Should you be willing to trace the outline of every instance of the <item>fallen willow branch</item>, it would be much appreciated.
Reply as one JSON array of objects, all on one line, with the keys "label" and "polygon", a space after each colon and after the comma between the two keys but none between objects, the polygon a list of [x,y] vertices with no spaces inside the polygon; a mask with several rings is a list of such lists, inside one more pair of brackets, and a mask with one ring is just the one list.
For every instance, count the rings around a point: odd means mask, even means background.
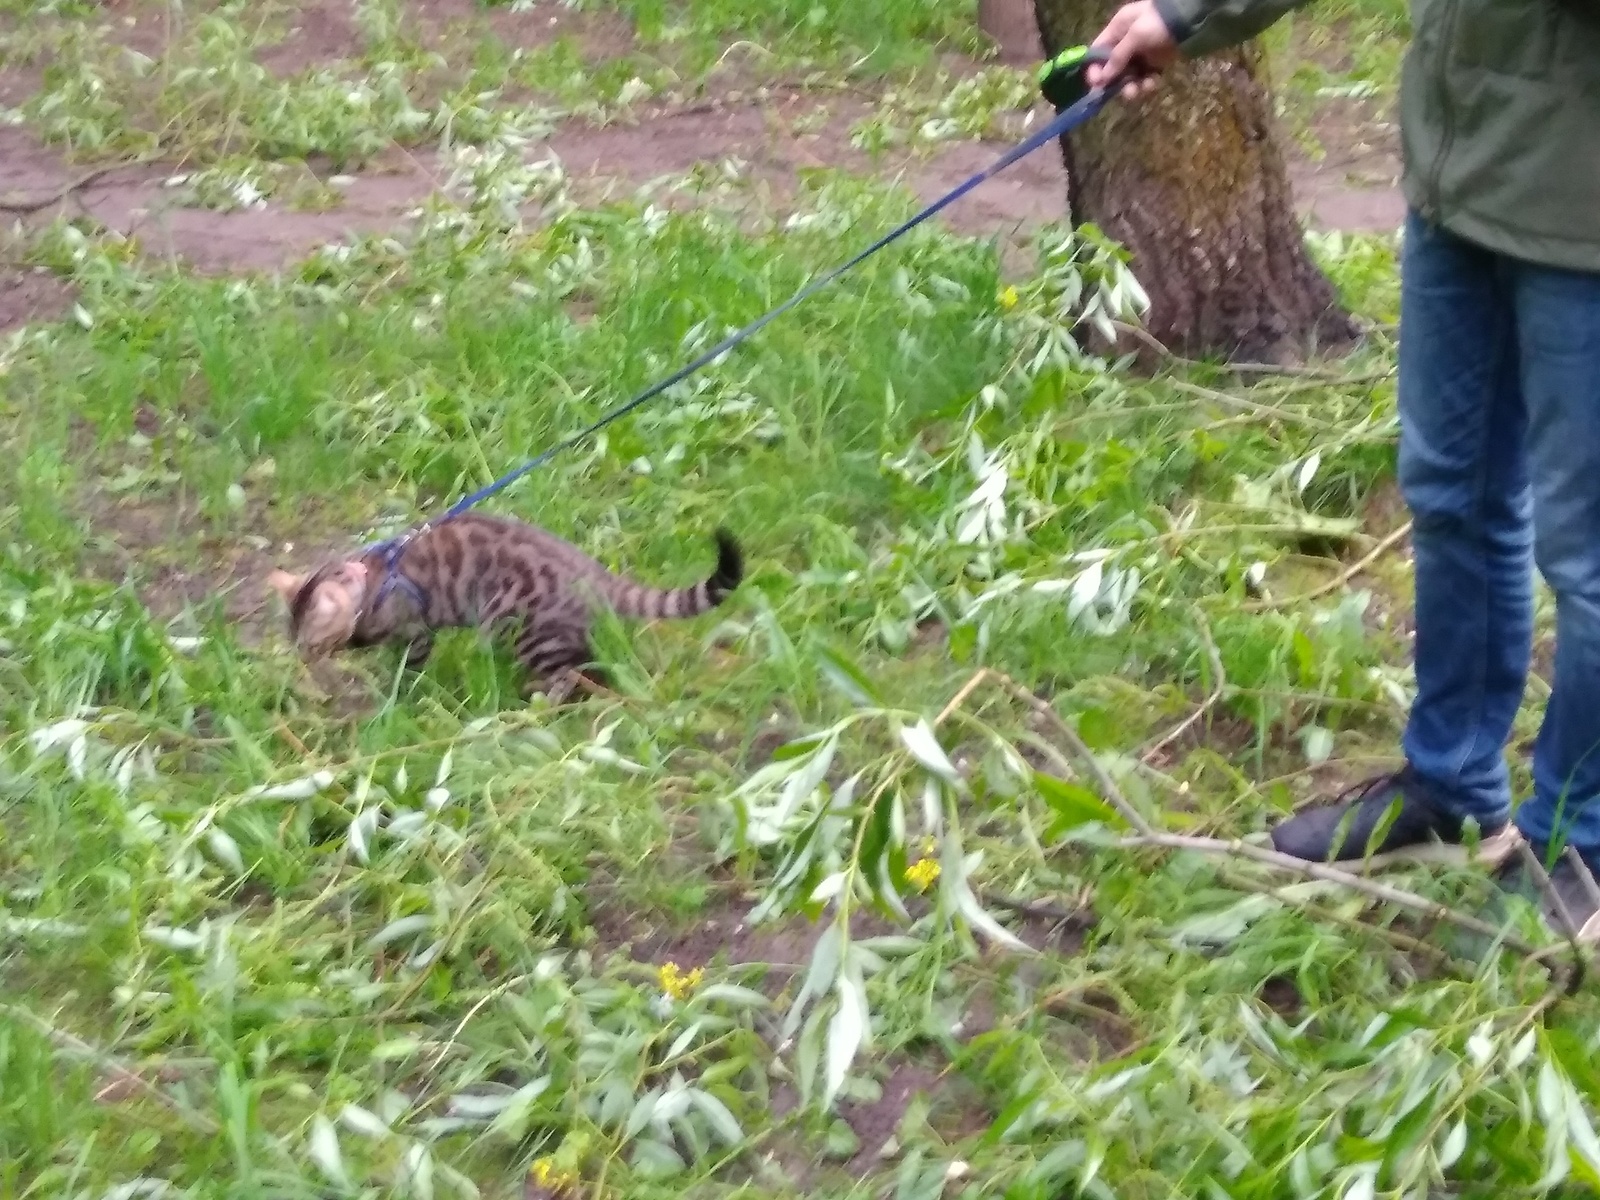
[{"label": "fallen willow branch", "polygon": [[1519,840],[1517,846],[1525,869],[1535,881],[1554,915],[1560,928],[1560,932],[1576,945],[1579,934],[1579,925],[1536,854],[1526,840]]},{"label": "fallen willow branch", "polygon": [[1188,368],[1216,370],[1243,376],[1279,376],[1305,380],[1330,386],[1341,386],[1380,382],[1394,376],[1396,371],[1392,368],[1354,374],[1346,373],[1342,368],[1297,364],[1278,364],[1259,362],[1235,362],[1209,363],[1183,356],[1172,350],[1142,327],[1114,320],[1113,326],[1175,364]]},{"label": "fallen willow branch", "polygon": [[1334,883],[1382,902],[1394,905],[1498,941],[1524,955],[1531,956],[1539,952],[1531,944],[1487,922],[1420,895],[1321,863],[1300,859],[1242,841],[1171,834],[1156,834],[1124,838],[1120,844],[1128,847],[1149,846],[1251,860],[1276,869],[1314,879]]},{"label": "fallen willow branch", "polygon": [[1298,424],[1332,433],[1342,434],[1349,431],[1333,423],[1304,413],[1292,411],[1279,406],[1237,396],[1183,380],[1168,380],[1171,386],[1177,390],[1256,417],[1274,419],[1290,424]]},{"label": "fallen willow branch", "polygon": [[171,1111],[194,1130],[208,1136],[217,1134],[221,1128],[213,1119],[182,1102],[109,1053],[60,1028],[33,1011],[16,1005],[0,1005],[0,1015],[32,1025],[62,1053],[93,1063],[106,1074]]},{"label": "fallen willow branch", "polygon": [[989,668],[980,668],[970,677],[943,708],[933,722],[933,727],[938,728],[956,711],[962,707],[967,699],[993,674]]},{"label": "fallen willow branch", "polygon": [[1309,602],[1340,589],[1380,559],[1413,532],[1413,523],[1408,521],[1384,537],[1366,554],[1340,572],[1337,576],[1307,592],[1277,600],[1268,600],[1251,602],[1243,606],[1246,611],[1255,612],[1276,610]]},{"label": "fallen willow branch", "polygon": [[1214,685],[1209,695],[1196,710],[1180,722],[1170,731],[1139,752],[1136,756],[1140,762],[1147,765],[1166,748],[1176,742],[1207,715],[1222,699],[1227,689],[1227,680],[1220,653],[1203,614],[1196,611],[1197,622],[1207,653],[1214,681]]},{"label": "fallen willow branch", "polygon": [[1065,925],[1074,930],[1082,930],[1094,927],[1096,920],[1092,908],[1085,906],[1073,908],[1042,901],[1028,900],[979,888],[980,900],[991,906],[1005,909],[1023,916]]},{"label": "fallen willow branch", "polygon": [[[1126,848],[1146,847],[1206,854],[1224,858],[1248,860],[1290,874],[1335,884],[1342,888],[1478,935],[1519,954],[1530,963],[1553,967],[1551,954],[1568,946],[1539,948],[1505,929],[1416,893],[1322,863],[1304,860],[1240,840],[1164,833],[1156,830],[1122,793],[1120,788],[1072,727],[1058,715],[1048,703],[1003,673],[985,667],[969,678],[956,697],[961,702],[985,682],[992,682],[1028,706],[1050,725],[1097,784],[1100,797],[1137,832],[1117,843]],[[1568,991],[1584,972],[1587,949],[1574,940],[1572,969],[1562,984]],[[1553,886],[1545,875],[1541,884],[1553,895]],[[1588,880],[1600,893],[1600,884]]]},{"label": "fallen willow branch", "polygon": [[1128,801],[1109,774],[1074,729],[1057,714],[1051,705],[1009,677],[999,672],[989,671],[989,678],[1031,708],[1053,728],[1097,782],[1102,799],[1114,807],[1127,823],[1144,836],[1158,836],[1154,828],[1138,810]]},{"label": "fallen willow branch", "polygon": [[1414,936],[1388,926],[1351,917],[1310,901],[1284,895],[1282,887],[1271,882],[1255,879],[1240,871],[1224,868],[1219,875],[1222,881],[1239,890],[1255,892],[1278,901],[1288,907],[1296,908],[1313,918],[1344,926],[1360,934],[1386,941],[1398,950],[1423,956],[1442,966],[1452,961],[1449,953]]}]

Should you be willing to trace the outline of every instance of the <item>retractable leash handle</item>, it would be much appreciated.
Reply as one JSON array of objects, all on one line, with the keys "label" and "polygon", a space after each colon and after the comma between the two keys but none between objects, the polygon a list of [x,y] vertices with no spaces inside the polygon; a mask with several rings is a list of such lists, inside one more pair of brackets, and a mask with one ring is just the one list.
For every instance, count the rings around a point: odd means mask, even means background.
[{"label": "retractable leash handle", "polygon": [[[1039,66],[1037,77],[1041,94],[1059,113],[1082,101],[1091,91],[1086,76],[1088,65],[1110,62],[1111,52],[1107,47],[1079,45],[1064,50]],[[1101,90],[1109,94],[1120,90],[1123,85],[1149,74],[1137,61],[1131,69],[1104,85]]]}]

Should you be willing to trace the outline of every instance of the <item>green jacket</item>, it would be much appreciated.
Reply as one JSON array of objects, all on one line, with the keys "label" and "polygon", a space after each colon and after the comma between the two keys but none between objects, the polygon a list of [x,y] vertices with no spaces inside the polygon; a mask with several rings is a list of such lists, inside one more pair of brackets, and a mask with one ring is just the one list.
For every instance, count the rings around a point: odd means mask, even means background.
[{"label": "green jacket", "polygon": [[[1600,272],[1600,0],[1412,0],[1413,40],[1405,58],[1400,89],[1405,196],[1412,207],[1450,231],[1487,248],[1539,264]],[[1306,0],[1155,0],[1186,56],[1200,55],[1251,38]]]}]

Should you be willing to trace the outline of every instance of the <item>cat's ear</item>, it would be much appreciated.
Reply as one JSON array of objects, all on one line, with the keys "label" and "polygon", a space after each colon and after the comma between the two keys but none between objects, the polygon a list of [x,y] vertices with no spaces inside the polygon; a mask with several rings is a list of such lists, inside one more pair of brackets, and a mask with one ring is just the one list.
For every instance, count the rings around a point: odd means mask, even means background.
[{"label": "cat's ear", "polygon": [[280,569],[275,569],[267,576],[267,584],[281,596],[285,604],[291,605],[307,578],[305,575],[294,575]]}]

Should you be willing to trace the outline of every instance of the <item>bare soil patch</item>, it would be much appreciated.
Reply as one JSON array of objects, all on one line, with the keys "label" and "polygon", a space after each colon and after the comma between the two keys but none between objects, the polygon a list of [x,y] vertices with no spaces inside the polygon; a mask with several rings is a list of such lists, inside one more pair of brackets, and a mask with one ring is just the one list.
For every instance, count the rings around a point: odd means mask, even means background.
[{"label": "bare soil patch", "polygon": [[[961,1075],[929,1061],[899,1053],[857,1063],[856,1078],[871,1081],[874,1097],[840,1096],[834,1112],[854,1137],[854,1147],[833,1148],[820,1130],[824,1122],[813,1116],[808,1130],[786,1131],[766,1142],[760,1172],[773,1184],[801,1195],[842,1194],[842,1187],[891,1172],[903,1147],[901,1133],[917,1136],[930,1132],[947,1146],[954,1146],[983,1133],[993,1121],[993,1113],[981,1092]],[[770,1102],[771,1116],[780,1121],[798,1116],[799,1095],[791,1085],[775,1087]],[[925,1120],[908,1129],[907,1115],[919,1104]]]},{"label": "bare soil patch", "polygon": [[953,1144],[986,1131],[993,1118],[981,1096],[963,1077],[914,1059],[897,1056],[884,1063],[880,1097],[871,1101],[845,1100],[838,1109],[860,1141],[860,1148],[844,1169],[857,1176],[882,1165],[895,1148],[898,1134],[909,1110],[919,1098],[928,1102],[928,1123],[946,1144]]},{"label": "bare soil patch", "polygon": [[[748,925],[746,918],[755,900],[729,897],[712,904],[686,922],[674,922],[663,914],[630,912],[617,904],[601,903],[590,913],[597,954],[626,952],[634,961],[657,964],[674,961],[687,970],[719,962],[729,966],[763,966],[775,976],[777,992],[792,974],[804,970],[826,925],[797,918],[761,925]],[[862,939],[898,931],[871,913],[852,917],[851,937]]]},{"label": "bare soil patch", "polygon": [[308,531],[287,550],[287,543],[249,532],[283,523],[261,505],[241,529],[217,529],[195,510],[184,506],[178,496],[120,497],[96,490],[85,503],[85,525],[94,532],[86,563],[90,572],[112,583],[134,580],[141,599],[157,618],[172,619],[188,608],[199,607],[220,599],[225,616],[239,628],[246,645],[256,642],[278,620],[275,599],[264,581],[274,567],[316,562],[348,547],[348,540],[317,533],[317,519],[297,518],[297,524]]},{"label": "bare soil patch", "polygon": [[70,310],[77,291],[70,283],[47,271],[0,267],[0,335],[32,322],[50,322],[62,317]]},{"label": "bare soil patch", "polygon": [[306,257],[320,247],[358,235],[394,232],[404,228],[408,215],[433,189],[432,180],[399,162],[386,170],[366,172],[339,186],[342,204],[327,212],[292,211],[272,202],[260,208],[224,212],[176,205],[163,197],[160,182],[149,180],[130,186],[103,189],[84,204],[89,214],[109,228],[140,239],[146,250],[163,258],[179,260],[206,274],[275,270]]},{"label": "bare soil patch", "polygon": [[77,186],[90,173],[66,163],[25,128],[0,128],[0,176],[7,184],[0,201],[29,204],[52,198],[56,202],[25,216],[24,225],[42,225],[59,216],[87,216],[108,229],[139,240],[147,252],[159,258],[180,261],[204,273],[220,273],[277,269],[304,257],[321,246],[356,234],[392,232],[403,227],[408,213],[436,188],[432,175],[408,155],[398,154],[357,176],[341,177],[339,207],[325,212],[294,211],[279,203],[225,212],[181,205],[174,190],[166,185],[174,168],[161,165],[137,165],[114,168]]},{"label": "bare soil patch", "polygon": [[[851,127],[872,108],[859,99],[834,97],[820,103],[812,96],[797,94],[745,101],[714,101],[678,109],[659,109],[642,114],[637,123],[595,128],[572,123],[556,131],[549,144],[574,179],[634,186],[735,160],[781,205],[791,200],[805,171],[835,169],[902,180],[923,202],[931,201],[995,159],[1005,146],[982,142],[949,142],[921,155],[901,150],[876,160],[850,143]],[[1058,155],[1046,150],[1029,157],[948,211],[942,219],[957,232],[980,235],[1009,232],[1063,218],[1066,178]]]},{"label": "bare soil patch", "polygon": [[[1339,94],[1339,86],[1321,91],[1310,101],[1289,82],[1283,91],[1290,110],[1283,131],[1289,135],[1290,174],[1301,215],[1312,226],[1330,230],[1393,230],[1403,222],[1405,204],[1399,188],[1401,170],[1399,133],[1393,101],[1380,94]],[[1357,65],[1349,48],[1366,34],[1353,29],[1299,22],[1293,27],[1291,58],[1312,64],[1331,82],[1350,79]]]},{"label": "bare soil patch", "polygon": [[31,64],[10,64],[0,63],[0,108],[19,108],[40,89],[43,78],[43,70],[38,66]]},{"label": "bare soil patch", "polygon": [[275,44],[257,51],[255,59],[277,76],[285,77],[359,56],[364,48],[360,32],[351,18],[351,6],[347,0],[303,0],[290,16],[288,34]]},{"label": "bare soil patch", "polygon": [[1299,211],[1308,224],[1325,230],[1394,230],[1403,223],[1406,205],[1399,186],[1402,168],[1396,127],[1332,108],[1320,116],[1313,126],[1324,153],[1319,161],[1298,153],[1290,159],[1289,172]]}]

